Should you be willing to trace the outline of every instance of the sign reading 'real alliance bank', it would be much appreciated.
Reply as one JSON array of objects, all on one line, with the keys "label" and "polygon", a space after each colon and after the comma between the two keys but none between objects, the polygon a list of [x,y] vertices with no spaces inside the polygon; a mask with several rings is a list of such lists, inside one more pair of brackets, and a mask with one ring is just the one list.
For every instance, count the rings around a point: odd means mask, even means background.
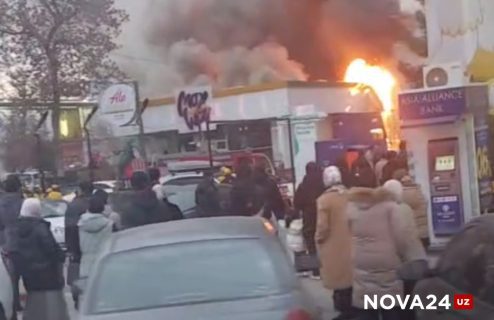
[{"label": "sign reading 'real alliance bank'", "polygon": [[401,94],[399,97],[399,104],[400,118],[403,120],[423,120],[443,117],[458,116],[466,111],[466,88],[452,88]]}]

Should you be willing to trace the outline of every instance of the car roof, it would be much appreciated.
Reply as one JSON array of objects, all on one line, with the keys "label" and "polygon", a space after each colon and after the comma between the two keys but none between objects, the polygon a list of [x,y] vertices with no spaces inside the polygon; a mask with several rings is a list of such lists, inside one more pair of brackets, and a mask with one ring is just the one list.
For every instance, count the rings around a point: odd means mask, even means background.
[{"label": "car roof", "polygon": [[154,246],[167,245],[188,242],[213,240],[228,239],[251,238],[266,238],[272,235],[268,231],[265,226],[263,218],[254,217],[214,217],[212,218],[201,218],[181,220],[143,226],[130,229],[116,233],[112,236],[109,251],[113,253]]}]

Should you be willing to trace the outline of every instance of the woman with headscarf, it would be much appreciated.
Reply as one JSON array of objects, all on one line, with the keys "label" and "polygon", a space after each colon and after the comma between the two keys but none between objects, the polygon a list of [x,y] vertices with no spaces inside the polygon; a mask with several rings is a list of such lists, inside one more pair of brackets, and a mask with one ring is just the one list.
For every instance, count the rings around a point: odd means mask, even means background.
[{"label": "woman with headscarf", "polygon": [[330,166],[324,170],[323,176],[323,180],[326,190],[317,200],[317,224],[315,238],[321,264],[321,276],[325,287],[333,292],[334,308],[341,312],[340,316],[334,319],[352,319],[355,315],[355,311],[352,307],[351,236],[346,215],[347,199],[347,191],[342,182],[342,177],[338,168],[334,166]]},{"label": "woman with headscarf", "polygon": [[[295,193],[294,200],[294,206],[297,211],[302,212],[303,228],[303,234],[308,253],[311,255],[317,255],[316,244],[314,238],[316,230],[317,216],[317,209],[316,202],[320,195],[324,192],[324,188],[321,169],[315,162],[309,162],[306,166],[306,174],[302,182],[298,187]],[[319,275],[319,269],[313,271],[313,276],[318,277]]]},{"label": "woman with headscarf", "polygon": [[26,199],[21,207],[20,217],[16,223],[16,231],[17,249],[14,255],[14,262],[19,271],[28,294],[26,306],[23,315],[23,320],[68,320],[69,318],[63,292],[64,284],[63,271],[64,253],[55,240],[50,230],[50,224],[41,218],[41,204],[39,199]]}]

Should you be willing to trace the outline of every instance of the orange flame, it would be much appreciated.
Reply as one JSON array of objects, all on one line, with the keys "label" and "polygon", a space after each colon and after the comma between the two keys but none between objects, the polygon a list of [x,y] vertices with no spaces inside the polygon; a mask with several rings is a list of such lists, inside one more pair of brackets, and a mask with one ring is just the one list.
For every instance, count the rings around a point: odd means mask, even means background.
[{"label": "orange flame", "polygon": [[344,81],[362,84],[373,88],[383,105],[383,107],[386,112],[390,112],[393,108],[394,104],[394,94],[397,82],[391,72],[382,67],[370,65],[363,59],[356,59],[350,63],[346,71]]},{"label": "orange flame", "polygon": [[383,119],[390,138],[389,143],[392,148],[395,144],[397,139],[399,140],[399,126],[396,119],[396,114],[393,118],[393,113],[395,102],[395,95],[397,87],[397,81],[391,72],[385,68],[378,66],[368,64],[364,59],[355,59],[348,66],[345,74],[344,81],[347,82],[357,83],[358,85],[350,90],[351,95],[355,95],[361,92],[363,87],[367,86],[372,88],[381,102],[383,107]]}]

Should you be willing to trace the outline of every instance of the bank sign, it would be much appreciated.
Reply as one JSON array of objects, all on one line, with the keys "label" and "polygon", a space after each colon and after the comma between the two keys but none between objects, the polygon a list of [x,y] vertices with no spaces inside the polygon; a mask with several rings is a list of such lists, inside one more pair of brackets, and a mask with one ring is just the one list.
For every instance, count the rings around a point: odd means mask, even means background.
[{"label": "bank sign", "polygon": [[201,125],[209,121],[211,115],[212,89],[208,85],[203,87],[193,87],[183,88],[175,92],[175,98],[178,115],[184,120],[186,125],[189,130],[193,130],[194,128],[201,129]]},{"label": "bank sign", "polygon": [[435,118],[454,116],[458,116],[465,112],[466,108],[466,89],[462,87],[463,88],[452,88],[401,94],[399,97],[399,104],[400,118],[403,120],[423,120]]}]

